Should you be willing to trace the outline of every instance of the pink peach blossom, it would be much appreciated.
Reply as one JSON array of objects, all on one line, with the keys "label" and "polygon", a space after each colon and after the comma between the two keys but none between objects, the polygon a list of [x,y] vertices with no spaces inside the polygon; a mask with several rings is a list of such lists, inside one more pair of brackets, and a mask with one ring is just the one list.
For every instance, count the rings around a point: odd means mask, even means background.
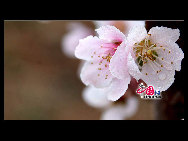
[{"label": "pink peach blossom", "polygon": [[[75,52],[75,56],[80,59],[86,60],[86,62],[83,67],[80,75],[82,82],[86,85],[91,85],[97,88],[103,88],[106,93],[109,100],[115,101],[121,97],[126,91],[130,82],[130,76],[126,67],[125,67],[121,70],[117,70],[124,75],[123,76],[113,75],[114,68],[120,68],[118,60],[119,61],[124,62],[125,66],[128,53],[129,50],[124,50],[126,43],[126,39],[125,35],[116,28],[114,26],[106,25],[108,26],[103,26],[96,30],[99,35],[99,37],[95,36],[89,36],[79,41],[79,45],[76,48]],[[117,59],[116,53],[121,54],[123,54]]]}]

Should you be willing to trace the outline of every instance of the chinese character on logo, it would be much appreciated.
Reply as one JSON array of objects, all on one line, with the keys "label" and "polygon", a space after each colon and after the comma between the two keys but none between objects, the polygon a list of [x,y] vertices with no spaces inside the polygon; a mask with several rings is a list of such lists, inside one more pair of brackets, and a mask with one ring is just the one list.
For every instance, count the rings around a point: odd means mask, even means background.
[{"label": "chinese character on logo", "polygon": [[[149,86],[145,88],[145,87],[142,82],[140,85],[139,83],[139,87],[136,92],[138,93],[136,94],[142,94],[140,95],[142,99],[143,98],[148,98],[152,99],[161,98],[160,93],[160,91],[158,90],[154,90],[154,87],[153,86]],[[145,95],[143,95],[144,92]]]}]

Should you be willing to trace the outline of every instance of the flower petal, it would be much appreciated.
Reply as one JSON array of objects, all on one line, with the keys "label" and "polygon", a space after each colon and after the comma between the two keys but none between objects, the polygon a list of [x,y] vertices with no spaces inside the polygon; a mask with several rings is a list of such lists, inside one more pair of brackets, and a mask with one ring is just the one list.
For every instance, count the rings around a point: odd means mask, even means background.
[{"label": "flower petal", "polygon": [[130,29],[129,32],[127,39],[130,46],[131,45],[132,45],[143,40],[147,35],[147,32],[144,26],[138,25],[140,26],[135,26]]},{"label": "flower petal", "polygon": [[103,40],[105,40],[111,42],[121,41],[121,42],[125,39],[125,35],[119,30],[115,27],[114,26],[106,25],[107,26],[103,26],[98,29],[94,30],[99,34],[99,38]]},{"label": "flower petal", "polygon": [[112,101],[116,101],[117,100],[122,96],[124,95],[128,87],[128,83],[129,84],[131,79],[130,76],[128,77],[123,80],[115,78],[114,78],[109,86],[104,89],[104,91],[107,95],[107,98]]},{"label": "flower petal", "polygon": [[91,36],[89,36],[83,39],[80,39],[79,42],[78,46],[77,46],[75,51],[75,55],[77,58],[89,61],[92,60],[92,57],[94,53],[95,52],[101,53],[98,51],[102,51],[101,50],[100,48],[102,43],[103,43],[98,37],[94,36],[95,37]]},{"label": "flower petal", "polygon": [[93,21],[96,27],[99,28],[102,26],[109,25],[113,25],[114,21]]},{"label": "flower petal", "polygon": [[78,78],[80,78],[81,71],[85,63],[85,61],[81,60],[78,66],[77,73]]},{"label": "flower petal", "polygon": [[123,120],[129,118],[134,115],[137,111],[138,107],[138,98],[133,96],[134,97],[130,97],[127,99],[127,103],[125,104],[120,105],[120,104],[109,108],[102,113],[101,120]]},{"label": "flower petal", "polygon": [[129,48],[124,47],[126,46],[125,43],[126,45],[125,40],[117,49],[115,53],[111,59],[109,67],[110,71],[111,72],[113,76],[117,77],[119,79],[123,79],[129,77],[129,75],[127,65],[127,57],[129,52]]},{"label": "flower petal", "polygon": [[[81,71],[80,77],[81,77],[82,82],[86,85],[92,85],[98,88],[107,87],[110,83],[111,82],[113,77],[110,72],[109,69],[110,68],[107,68],[101,65],[101,67],[99,70],[99,66],[98,62],[86,62],[83,67]],[[109,76],[106,76],[107,75]]]},{"label": "flower petal", "polygon": [[134,77],[137,81],[140,79],[142,74],[139,69],[137,65],[134,60],[134,59],[131,55],[131,53],[129,53],[128,58],[127,65],[129,74]]},{"label": "flower petal", "polygon": [[[153,67],[148,63],[144,65],[143,64],[142,70],[142,74],[143,74],[141,78],[147,85],[151,85],[157,90],[164,91],[168,89],[172,84],[174,81],[175,70],[168,70],[163,67],[158,68],[158,70],[157,69],[157,67],[154,67],[154,66],[152,63]],[[156,73],[159,69],[161,70],[160,72]]]},{"label": "flower petal", "polygon": [[154,27],[150,29],[149,34],[153,35],[151,37],[151,38],[153,42],[159,43],[164,42],[168,42],[170,40],[174,42],[176,42],[178,39],[180,35],[179,29],[173,29],[165,27],[160,27],[156,26],[158,27]]},{"label": "flower petal", "polygon": [[86,87],[83,91],[83,92],[82,96],[85,102],[89,105],[96,108],[105,108],[111,105],[112,104],[108,99],[107,101],[107,97],[105,93],[103,93],[103,92],[100,88],[96,88],[92,86],[90,86]]},{"label": "flower petal", "polygon": [[124,21],[125,29],[124,33],[126,34],[124,35],[128,35],[129,32],[131,28],[133,28],[135,26],[145,26],[145,21]]},{"label": "flower petal", "polygon": [[157,51],[158,55],[159,58],[163,58],[163,60],[159,59],[162,60],[159,62],[169,70],[176,69],[174,70],[180,71],[181,67],[181,61],[184,57],[184,54],[181,48],[179,48],[178,44],[177,44],[172,41],[170,41],[166,43],[161,43],[159,44],[163,46],[165,50],[161,49]]},{"label": "flower petal", "polygon": [[69,24],[67,28],[69,29],[69,31],[62,39],[62,43],[61,41],[62,46],[62,50],[65,54],[66,55],[69,57],[70,57],[74,58],[75,56],[75,49],[79,42],[79,40],[88,36],[92,33],[90,29],[81,24],[77,23],[71,23],[73,24]]}]

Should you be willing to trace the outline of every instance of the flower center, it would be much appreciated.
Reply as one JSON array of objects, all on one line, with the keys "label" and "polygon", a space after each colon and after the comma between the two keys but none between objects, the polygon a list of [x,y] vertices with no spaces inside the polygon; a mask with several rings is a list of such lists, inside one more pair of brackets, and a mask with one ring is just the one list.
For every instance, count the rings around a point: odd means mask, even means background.
[{"label": "flower center", "polygon": [[101,46],[101,50],[102,49],[106,50],[103,52],[104,54],[99,55],[102,59],[102,61],[105,60],[108,62],[110,62],[110,61],[112,57],[115,53],[117,49],[117,47],[123,42],[119,41],[115,41],[111,43],[107,43]]},{"label": "flower center", "polygon": [[[101,44],[101,49],[98,53],[98,51],[93,52],[92,56],[90,57],[94,60],[97,60],[98,64],[97,71],[98,69],[98,73],[97,75],[98,77],[102,77],[101,75],[102,71],[108,69],[110,61],[112,57],[115,53],[118,47],[122,42],[120,41],[112,41],[114,42],[110,42]],[[106,79],[108,79],[109,74],[107,73],[106,72],[105,76],[102,76]],[[93,64],[93,62],[90,63]]]},{"label": "flower center", "polygon": [[133,51],[134,51],[137,58],[138,59],[136,59],[139,66],[142,67],[143,65],[144,64],[148,62],[148,60],[155,61],[158,56],[157,52],[155,50],[156,44],[151,43],[151,42],[148,38],[147,36],[146,38],[139,43],[135,43],[134,48],[133,46]]},{"label": "flower center", "polygon": [[[148,35],[145,39],[138,43],[135,43],[133,49],[133,51],[136,57],[136,63],[138,64],[140,71],[142,71],[142,67],[143,65],[148,63],[156,73],[162,72],[161,71],[161,67],[165,66],[162,64],[165,63],[170,64],[169,62],[165,61],[163,57],[159,57],[158,52],[157,50],[161,50],[162,49],[163,51],[168,50],[168,53],[172,52],[167,48],[162,46],[157,46],[157,44],[152,43],[152,41],[150,39],[151,34],[148,34]],[[170,63],[173,64],[173,62]],[[148,73],[145,74],[148,75]]]}]

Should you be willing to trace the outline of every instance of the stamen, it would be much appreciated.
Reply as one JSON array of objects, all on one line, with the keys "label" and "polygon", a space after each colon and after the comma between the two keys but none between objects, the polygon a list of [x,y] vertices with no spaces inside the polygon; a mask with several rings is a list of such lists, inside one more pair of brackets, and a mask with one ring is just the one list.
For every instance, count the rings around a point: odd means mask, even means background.
[{"label": "stamen", "polygon": [[155,48],[149,49],[152,50],[156,50],[163,49],[165,52],[166,48],[169,52],[170,54],[170,50],[166,47],[159,46],[161,47],[157,46]]},{"label": "stamen", "polygon": [[171,64],[163,59],[165,58],[161,58],[157,56],[154,54],[153,54],[156,58],[163,62],[168,63],[166,64]]},{"label": "stamen", "polygon": [[154,47],[156,48],[156,44],[152,44],[148,49],[150,49]]},{"label": "stamen", "polygon": [[[160,65],[155,61],[153,61],[152,63],[158,70],[160,67]],[[157,71],[160,72],[162,70]]]},{"label": "stamen", "polygon": [[109,75],[106,75],[105,79],[107,79],[107,76]]},{"label": "stamen", "polygon": [[[154,67],[155,66],[151,60],[151,64],[150,62],[149,64],[154,71],[155,72],[159,72],[157,71],[156,70]],[[153,65],[154,65],[154,66],[153,67]],[[158,67],[157,66],[157,68],[158,68]]]},{"label": "stamen", "polygon": [[154,62],[158,67],[165,67],[167,70],[168,68],[166,65],[164,66],[161,64],[162,65],[158,64],[155,60]]}]

